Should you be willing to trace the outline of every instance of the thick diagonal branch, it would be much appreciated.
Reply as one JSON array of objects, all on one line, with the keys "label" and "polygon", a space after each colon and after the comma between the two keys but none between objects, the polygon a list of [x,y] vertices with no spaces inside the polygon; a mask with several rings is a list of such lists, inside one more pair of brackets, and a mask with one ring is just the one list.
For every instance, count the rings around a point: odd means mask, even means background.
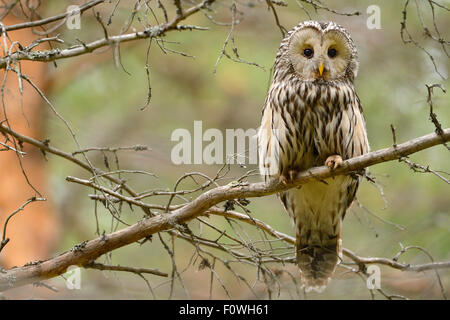
[{"label": "thick diagonal branch", "polygon": [[74,265],[82,266],[90,263],[105,253],[127,245],[156,233],[170,229],[178,224],[185,223],[202,214],[210,208],[221,202],[239,198],[260,197],[276,193],[318,179],[324,179],[357,171],[376,164],[398,159],[450,140],[450,129],[445,129],[441,135],[434,133],[423,136],[392,147],[371,152],[364,155],[346,160],[341,167],[333,171],[325,166],[312,168],[300,173],[292,183],[284,184],[275,179],[267,183],[233,184],[217,187],[202,194],[191,202],[169,214],[163,214],[153,217],[148,217],[131,226],[84,243],[76,249],[64,253],[52,259],[31,265],[11,269],[0,273],[0,291],[54,277],[65,272],[69,266]]}]

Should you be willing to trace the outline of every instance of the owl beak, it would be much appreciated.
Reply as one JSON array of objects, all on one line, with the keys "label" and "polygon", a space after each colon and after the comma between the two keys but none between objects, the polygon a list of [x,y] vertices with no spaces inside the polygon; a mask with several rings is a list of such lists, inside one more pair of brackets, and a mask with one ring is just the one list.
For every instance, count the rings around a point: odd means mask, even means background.
[{"label": "owl beak", "polygon": [[320,63],[320,65],[318,69],[319,71],[320,76],[322,76],[323,75],[324,67],[323,63]]}]

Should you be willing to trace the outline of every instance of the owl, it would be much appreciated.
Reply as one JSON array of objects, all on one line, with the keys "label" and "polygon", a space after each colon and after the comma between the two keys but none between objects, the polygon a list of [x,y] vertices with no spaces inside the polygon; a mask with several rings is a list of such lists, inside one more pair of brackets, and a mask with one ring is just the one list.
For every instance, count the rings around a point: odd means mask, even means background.
[{"label": "owl", "polygon": [[[359,98],[355,90],[354,81],[358,71],[357,50],[348,32],[341,26],[333,22],[304,21],[288,32],[282,41],[275,59],[273,80],[268,92],[262,114],[261,125],[258,130],[259,170],[266,180],[276,178],[284,182],[291,181],[298,172],[316,166],[326,165],[333,171],[346,159],[367,153],[369,148],[364,117]],[[285,209],[292,218],[296,233],[296,260],[301,272],[302,282],[307,291],[314,290],[320,292],[325,288],[342,256],[342,223],[347,210],[354,199],[359,183],[359,178],[355,176],[341,175],[332,178],[311,182],[278,194]]]}]

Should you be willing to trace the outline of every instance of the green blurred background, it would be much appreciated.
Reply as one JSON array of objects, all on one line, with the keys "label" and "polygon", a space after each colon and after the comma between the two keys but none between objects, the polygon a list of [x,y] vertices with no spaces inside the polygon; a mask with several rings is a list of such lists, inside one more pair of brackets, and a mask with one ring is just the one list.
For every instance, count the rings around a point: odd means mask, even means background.
[{"label": "green blurred background", "polygon": [[[55,107],[75,130],[82,147],[147,145],[152,151],[136,152],[119,152],[121,168],[145,170],[156,174],[158,178],[140,175],[127,175],[129,184],[139,191],[158,188],[169,189],[184,172],[197,171],[213,176],[220,166],[194,165],[173,165],[170,160],[170,152],[175,143],[170,141],[172,130],[184,127],[192,132],[194,120],[203,120],[203,129],[257,128],[270,77],[270,70],[281,39],[281,33],[264,1],[237,1],[237,7],[243,14],[241,23],[236,26],[234,35],[240,58],[262,65],[265,70],[245,64],[234,63],[224,56],[213,75],[215,65],[230,26],[217,26],[200,13],[190,18],[185,23],[209,27],[209,31],[170,32],[164,38],[166,47],[195,56],[191,58],[161,50],[155,42],[151,45],[149,60],[152,95],[150,105],[141,112],[147,96],[147,82],[145,65],[148,40],[121,45],[121,61],[126,72],[115,64],[111,49],[58,62],[58,68],[48,64],[54,82],[49,96]],[[331,8],[345,12],[361,11],[359,16],[341,16],[321,10],[317,12],[305,5],[314,20],[334,20],[348,29],[358,47],[360,68],[355,84],[364,109],[371,148],[375,150],[393,145],[390,124],[395,125],[398,142],[433,132],[434,127],[429,118],[425,84],[440,83],[449,88],[450,81],[438,77],[427,54],[410,44],[402,44],[400,37],[400,25],[404,1],[372,1],[326,1]],[[366,181],[362,183],[358,196],[358,201],[375,215],[405,227],[403,231],[378,219],[354,204],[344,220],[343,245],[362,256],[392,257],[401,249],[399,244],[424,246],[439,262],[450,258],[450,201],[448,185],[433,175],[412,172],[405,163],[391,162],[369,168],[372,174],[383,188],[388,203],[387,208],[378,189]],[[96,227],[93,202],[86,196],[93,190],[65,182],[66,175],[88,178],[86,173],[62,159],[49,155],[48,165],[51,176],[51,193],[63,222],[61,240],[57,252],[68,250],[75,244],[95,237]],[[82,290],[66,290],[62,277],[50,281],[61,290],[57,294],[35,289],[26,292],[37,297],[56,298],[153,298],[144,281],[136,275],[82,269]],[[441,299],[441,294],[434,272],[417,273],[397,271],[381,266],[382,289],[412,298]],[[152,241],[141,245],[133,244],[113,252],[111,256],[99,258],[100,262],[158,269],[171,273],[171,260],[155,236]],[[338,267],[335,278],[323,294],[307,294],[307,299],[368,299],[370,294],[361,278]],[[254,217],[262,220],[281,232],[294,235],[292,225],[275,196],[252,199],[248,207]],[[439,71],[448,77],[449,59],[438,45],[422,35],[415,8],[411,3],[407,21],[412,35],[434,55]],[[183,272],[184,283],[193,299],[209,298],[209,269],[200,270],[196,264]],[[69,43],[76,43],[76,37],[86,42],[103,37],[103,32],[89,11],[83,14],[81,31],[61,29],[61,36]],[[67,129],[51,112],[47,112],[46,135],[56,147],[69,151],[77,149]],[[437,170],[450,171],[448,151],[441,145],[410,156],[411,160]],[[252,292],[217,262],[217,272],[233,299],[254,299]],[[282,25],[289,29],[308,17],[295,1],[288,1],[289,7],[276,7]],[[437,115],[444,127],[448,127],[450,118],[449,97],[436,89],[433,99]],[[134,1],[121,1],[109,29],[110,34],[117,34],[128,17]],[[291,277],[284,273],[280,278],[281,287],[279,296],[275,288],[274,298],[306,298],[302,291],[297,292]],[[236,266],[237,270],[252,283],[259,298],[268,298],[265,286],[256,280],[257,270],[246,266]],[[176,261],[181,272],[195,250],[182,240],[175,240]],[[381,8],[381,30],[370,30],[366,27],[367,7],[374,4]],[[148,278],[157,298],[168,298],[170,284],[165,280],[149,274]],[[230,22],[230,1],[219,1],[213,7],[215,20]],[[98,205],[100,232],[110,232],[116,229],[107,210]],[[448,11],[436,11],[436,18],[444,39],[449,37],[450,22]],[[429,258],[418,251],[410,251],[399,259],[408,263],[427,263]],[[122,220],[132,224],[143,216],[140,210],[123,207]],[[46,10],[47,15],[64,11],[67,4],[63,1],[49,1]],[[450,293],[450,270],[440,270],[444,288]],[[89,153],[90,158],[98,167],[105,168],[103,154]],[[429,26],[431,21],[426,1],[418,1],[425,21]],[[227,298],[226,293],[215,279],[213,298]],[[211,217],[209,222],[233,232],[223,218]],[[254,167],[241,168],[235,164],[229,177],[236,177]],[[174,287],[174,299],[187,297],[177,280]],[[273,266],[288,270],[299,280],[299,273],[294,264]],[[112,4],[101,6],[100,13],[107,17],[112,9]],[[250,236],[259,236],[253,228],[245,226]],[[141,31],[142,25],[135,20],[132,26]],[[166,6],[173,15],[172,1],[167,1]],[[114,158],[108,153],[110,166],[114,169]],[[161,11],[151,2],[158,16],[162,20]],[[198,222],[191,222],[192,230],[198,230]],[[152,201],[165,204],[167,197]],[[450,1],[437,1],[448,6]],[[156,23],[149,14],[150,23]],[[171,244],[170,237],[163,236]]]}]

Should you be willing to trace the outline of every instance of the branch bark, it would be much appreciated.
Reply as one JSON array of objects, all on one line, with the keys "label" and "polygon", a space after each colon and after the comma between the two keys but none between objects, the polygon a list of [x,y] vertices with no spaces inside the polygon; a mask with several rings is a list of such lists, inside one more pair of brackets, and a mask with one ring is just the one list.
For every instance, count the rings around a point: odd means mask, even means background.
[{"label": "branch bark", "polygon": [[[21,23],[4,27],[3,30],[7,32],[21,29],[30,28],[38,26],[40,26],[60,20],[67,18],[72,13],[70,12],[67,12],[57,15],[51,17],[38,20]],[[80,14],[85,11],[101,3],[105,2],[105,0],[94,0],[96,1],[91,1],[79,7],[79,10]]]},{"label": "branch bark", "polygon": [[91,263],[84,266],[84,267],[88,269],[95,269],[103,271],[119,271],[133,273],[140,275],[145,274],[151,274],[163,277],[168,277],[168,274],[160,271],[156,269],[140,268],[136,268],[117,265],[118,266],[112,265],[107,265],[93,262]]},{"label": "branch bark", "polygon": [[[413,265],[401,263],[393,259],[373,257],[360,257],[350,250],[343,247],[343,254],[352,260],[358,265],[360,266],[368,264],[379,264],[389,266],[389,267],[403,271],[412,271],[419,272],[428,270],[432,270],[450,268],[450,261],[426,263],[426,264]],[[275,230],[269,225],[263,222],[258,219],[252,218],[247,215],[238,212],[230,211],[226,211],[216,207],[208,209],[209,213],[241,221],[255,226],[265,231],[276,238],[291,244],[295,244],[295,238]]]},{"label": "branch bark", "polygon": [[[57,276],[64,273],[70,265],[84,266],[106,253],[145,238],[155,233],[165,231],[172,228],[178,224],[185,223],[200,215],[220,202],[239,198],[258,197],[272,194],[319,179],[324,179],[339,175],[348,174],[379,163],[395,160],[448,141],[450,140],[450,127],[440,134],[432,133],[406,142],[393,147],[377,150],[361,156],[346,160],[340,168],[332,171],[326,166],[316,167],[299,173],[293,182],[286,184],[281,183],[278,179],[273,179],[267,183],[262,182],[249,184],[245,183],[233,184],[217,187],[202,194],[191,202],[180,208],[176,209],[169,214],[163,214],[152,217],[147,217],[135,224],[118,231],[99,237],[76,246],[71,250],[49,260],[11,269],[0,273],[0,291],[32,283]],[[360,260],[366,263],[382,263],[382,260]],[[448,267],[448,263],[446,262],[438,267]],[[347,249],[346,254],[351,253]],[[424,271],[428,267],[422,267]]]},{"label": "branch bark", "polygon": [[106,173],[98,168],[94,168],[88,164],[68,153],[55,148],[49,145],[49,143],[40,141],[27,136],[21,134],[13,130],[2,124],[0,124],[0,133],[3,133],[5,135],[10,135],[16,139],[21,142],[25,142],[38,148],[43,152],[48,152],[63,158],[73,163],[90,172],[94,175],[102,176],[112,182],[121,185],[123,189],[127,191],[130,195],[134,197],[138,196],[138,194],[121,180],[112,176],[104,174]]},{"label": "branch bark", "polygon": [[[190,25],[179,25],[180,22],[201,10],[206,8],[216,0],[205,0],[200,3],[176,15],[170,22],[157,25],[143,31],[107,37],[88,43],[84,43],[78,46],[65,49],[57,49],[41,51],[25,51],[19,50],[7,56],[0,58],[0,69],[3,69],[7,67],[10,61],[30,60],[35,61],[48,62],[77,56],[92,52],[99,48],[112,45],[116,45],[120,43],[149,38],[158,37],[169,31],[176,30],[206,30],[208,29]],[[4,31],[11,29],[11,27],[5,27]],[[61,18],[65,18],[67,14],[64,14]]]}]

